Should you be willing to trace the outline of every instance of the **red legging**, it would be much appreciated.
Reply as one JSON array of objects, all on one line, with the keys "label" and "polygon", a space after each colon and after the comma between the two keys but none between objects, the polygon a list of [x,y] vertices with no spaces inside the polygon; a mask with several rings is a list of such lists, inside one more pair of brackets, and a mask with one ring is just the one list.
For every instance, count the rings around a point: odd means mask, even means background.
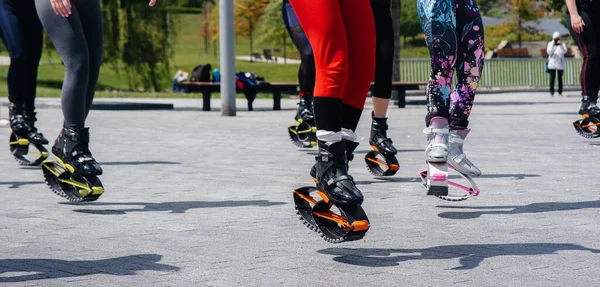
[{"label": "red legging", "polygon": [[369,0],[290,0],[294,10],[302,27],[305,32],[313,50],[316,68],[316,81],[314,91],[314,96],[342,99],[344,104],[362,110],[375,72],[375,58],[376,52],[375,25]]}]

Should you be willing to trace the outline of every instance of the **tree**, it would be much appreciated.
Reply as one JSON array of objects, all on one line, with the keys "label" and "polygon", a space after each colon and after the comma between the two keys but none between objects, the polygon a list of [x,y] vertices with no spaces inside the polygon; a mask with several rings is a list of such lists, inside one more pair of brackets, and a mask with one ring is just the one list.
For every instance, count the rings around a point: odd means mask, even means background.
[{"label": "tree", "polygon": [[512,31],[516,33],[518,38],[519,48],[521,48],[522,40],[523,36],[527,34],[531,34],[535,28],[525,26],[525,22],[532,21],[539,22],[539,20],[544,14],[543,10],[537,7],[535,1],[529,0],[511,0],[512,20],[507,21],[507,25],[511,28]]},{"label": "tree", "polygon": [[[406,46],[406,38],[409,37],[413,38],[423,32],[422,31],[420,21],[417,10],[416,1],[401,1],[401,10],[399,7],[400,17],[400,33],[404,38],[404,43]],[[397,43],[399,44],[399,40]]]},{"label": "tree", "polygon": [[210,0],[175,0],[173,4],[179,7],[201,8],[203,8],[206,3],[206,2],[210,2]]},{"label": "tree", "polygon": [[[237,32],[244,36],[248,36],[250,40],[250,53],[253,54],[253,45],[254,31],[265,9],[269,3],[269,0],[240,0],[236,1],[234,9],[235,25],[237,29]],[[251,59],[252,62],[252,56]]]},{"label": "tree", "polygon": [[486,15],[489,10],[497,7],[500,1],[498,0],[480,0],[478,1],[477,2],[478,6],[483,15]]},{"label": "tree", "polygon": [[143,1],[113,0],[102,0],[105,29],[105,58],[111,65],[116,73],[125,73],[131,89],[137,89],[141,87],[146,90],[152,89],[156,91],[161,90],[170,84],[170,60],[173,54],[172,46],[174,42],[175,26],[167,11],[168,3],[159,1],[156,7],[150,8]]},{"label": "tree", "polygon": [[212,36],[211,38],[213,43],[213,50],[215,58],[217,55],[217,44],[219,37],[220,34],[219,29],[219,0],[216,0],[214,6],[211,10],[210,21],[209,19],[210,24],[209,27],[210,25],[209,31]]},{"label": "tree", "polygon": [[546,2],[550,11],[561,11],[565,8],[566,4],[565,0],[546,0]]},{"label": "tree", "polygon": [[210,45],[211,25],[212,17],[211,19],[212,13],[212,9],[214,5],[215,4],[211,1],[205,1],[203,5],[203,13],[202,11],[203,17],[203,28],[200,34],[204,39],[204,48],[206,54],[207,52],[208,54]]},{"label": "tree", "polygon": [[273,46],[282,46],[284,50],[284,58],[287,59],[287,47],[293,48],[293,42],[289,40],[289,35],[282,19],[282,10],[283,0],[271,0],[267,7],[266,7],[260,20],[259,31],[260,35],[257,40],[260,43],[264,43]]}]

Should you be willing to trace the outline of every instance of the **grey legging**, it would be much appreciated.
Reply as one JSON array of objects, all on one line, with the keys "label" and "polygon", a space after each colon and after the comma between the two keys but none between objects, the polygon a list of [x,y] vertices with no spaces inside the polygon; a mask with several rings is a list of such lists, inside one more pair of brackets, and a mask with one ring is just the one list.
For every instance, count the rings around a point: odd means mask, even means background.
[{"label": "grey legging", "polygon": [[49,36],[65,64],[66,70],[62,90],[62,108],[65,121],[65,127],[71,128],[77,131],[85,127],[85,121],[93,100],[103,54],[103,22],[99,0],[71,0],[72,14],[67,18],[56,15],[49,0],[35,0],[38,15]]}]

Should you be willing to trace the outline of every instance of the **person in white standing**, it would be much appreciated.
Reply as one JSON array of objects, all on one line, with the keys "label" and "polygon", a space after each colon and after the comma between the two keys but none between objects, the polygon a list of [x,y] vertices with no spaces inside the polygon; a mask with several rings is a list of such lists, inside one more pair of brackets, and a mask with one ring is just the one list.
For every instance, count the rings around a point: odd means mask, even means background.
[{"label": "person in white standing", "polygon": [[563,86],[563,75],[565,67],[565,55],[567,52],[567,48],[564,42],[561,41],[559,32],[555,32],[553,35],[553,40],[549,42],[547,46],[548,60],[548,71],[550,75],[550,92],[552,96],[554,96],[555,90],[554,85],[557,74],[558,76],[558,92],[559,96],[562,96]]}]

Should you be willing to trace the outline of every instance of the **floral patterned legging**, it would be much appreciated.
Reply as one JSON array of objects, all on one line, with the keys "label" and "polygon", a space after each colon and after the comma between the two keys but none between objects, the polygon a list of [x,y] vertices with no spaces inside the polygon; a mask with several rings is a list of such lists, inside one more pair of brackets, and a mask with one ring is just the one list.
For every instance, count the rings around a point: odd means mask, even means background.
[{"label": "floral patterned legging", "polygon": [[[431,57],[431,73],[428,85],[428,114],[426,118],[427,126],[431,118],[438,116],[448,118],[451,130],[464,129],[468,127],[468,118],[472,108],[476,89],[482,73],[484,57],[484,33],[481,15],[475,0],[417,0],[417,7],[422,27]],[[457,74],[457,81],[453,90],[452,86],[452,80],[455,69]]]}]

